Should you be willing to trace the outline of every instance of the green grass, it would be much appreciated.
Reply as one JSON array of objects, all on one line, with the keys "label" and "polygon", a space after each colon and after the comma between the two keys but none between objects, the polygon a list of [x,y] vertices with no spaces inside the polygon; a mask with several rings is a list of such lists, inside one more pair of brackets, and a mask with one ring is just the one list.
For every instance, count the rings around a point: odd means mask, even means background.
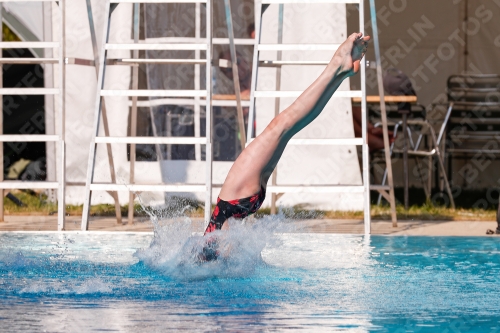
[{"label": "green grass", "polygon": [[[426,202],[426,204],[417,206],[418,205],[412,206],[406,211],[402,205],[396,206],[396,211],[398,220],[431,220],[476,221],[492,221],[496,220],[496,210],[490,209],[487,210],[475,208],[459,208],[453,209],[441,206],[435,206]],[[374,220],[391,220],[390,207],[388,206],[381,206],[371,205],[371,215]],[[361,218],[363,216],[362,212],[354,212]]]},{"label": "green grass", "polygon": [[[16,190],[10,192],[23,202],[24,206],[18,206],[8,198],[4,198],[4,213],[7,215],[50,215],[57,214],[57,204],[49,202],[45,194],[38,193],[33,195],[26,192]],[[112,204],[99,204],[97,205],[92,205],[90,211],[91,216],[115,216],[115,206]],[[184,212],[191,216],[203,216],[203,209],[198,203],[183,199],[179,199],[176,206],[190,207]],[[83,205],[66,205],[66,214],[72,216],[82,216]],[[134,204],[134,216],[148,216],[147,213],[140,204]],[[164,216],[171,216],[181,209],[174,209],[177,207],[172,207],[162,211]],[[128,215],[128,205],[124,205],[120,207],[122,216]]]},{"label": "green grass", "polygon": [[[492,209],[462,208],[453,209],[434,205],[428,203],[420,206],[414,205],[406,212],[403,206],[397,206],[397,214],[398,220],[443,220],[492,221],[496,220],[496,210]],[[57,213],[57,204],[48,202],[45,194],[37,194],[33,195],[20,191],[11,191],[14,195],[22,201],[25,205],[21,207],[17,206],[8,198],[4,198],[4,210],[6,215],[51,215]],[[288,218],[295,219],[363,219],[363,211],[326,211],[305,209],[299,205],[294,207],[280,208],[279,212]],[[173,198],[171,206],[161,209],[146,207],[147,210],[151,210],[160,215],[166,217],[185,215],[192,217],[204,217],[203,204],[192,200],[181,198]],[[115,206],[110,204],[91,205],[91,216],[115,216]],[[371,215],[374,220],[391,220],[390,207],[371,205]],[[67,205],[66,209],[67,215],[81,216],[84,205]],[[137,204],[134,206],[135,216],[147,216],[147,213],[141,205]],[[270,208],[262,208],[256,214],[257,219],[270,214]],[[121,210],[122,216],[126,216],[128,212],[128,205],[122,205]]]}]

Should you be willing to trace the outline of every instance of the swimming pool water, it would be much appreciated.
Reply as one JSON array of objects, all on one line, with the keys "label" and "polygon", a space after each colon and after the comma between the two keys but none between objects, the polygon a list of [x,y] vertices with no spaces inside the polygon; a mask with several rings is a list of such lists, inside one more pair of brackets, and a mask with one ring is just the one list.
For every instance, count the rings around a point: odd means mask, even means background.
[{"label": "swimming pool water", "polygon": [[[500,332],[500,238],[474,237],[443,237],[361,236],[324,234],[278,233],[244,237],[248,242],[266,241],[249,252],[238,252],[238,245],[232,245],[236,260],[205,265],[191,264],[177,258],[193,238],[188,235],[166,243],[150,234],[46,233],[2,233],[0,237],[0,332],[79,332],[98,331],[145,332],[180,330],[195,332],[224,331],[244,331],[267,332],[275,331],[348,332]],[[252,247],[251,243],[244,243],[245,248]]]}]

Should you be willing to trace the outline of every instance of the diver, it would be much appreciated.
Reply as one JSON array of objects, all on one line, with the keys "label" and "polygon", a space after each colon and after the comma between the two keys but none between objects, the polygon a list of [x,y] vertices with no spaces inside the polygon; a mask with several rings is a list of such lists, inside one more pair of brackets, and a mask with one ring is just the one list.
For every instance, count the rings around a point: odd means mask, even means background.
[{"label": "diver", "polygon": [[[232,166],[223,184],[208,226],[205,231],[205,235],[216,230],[226,230],[229,225],[224,223],[231,217],[241,219],[256,212],[262,204],[265,198],[267,182],[278,162],[289,140],[297,133],[313,121],[322,111],[326,104],[345,78],[355,75],[359,71],[360,61],[365,54],[370,37],[359,33],[353,33],[339,47],[323,72],[291,105],[274,118],[261,134],[256,137],[241,153]],[[212,239],[208,241],[203,251],[204,260],[212,260],[217,258],[217,241]]]}]

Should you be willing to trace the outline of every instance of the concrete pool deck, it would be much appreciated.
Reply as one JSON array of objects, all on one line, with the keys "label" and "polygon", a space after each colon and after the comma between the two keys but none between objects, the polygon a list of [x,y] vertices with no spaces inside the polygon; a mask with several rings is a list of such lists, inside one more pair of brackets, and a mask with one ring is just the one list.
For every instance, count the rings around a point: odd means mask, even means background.
[{"label": "concrete pool deck", "polygon": [[[391,221],[372,221],[372,234],[377,235],[448,236],[486,236],[486,229],[496,229],[497,223],[493,221],[398,221],[398,227],[393,228]],[[364,234],[363,220],[321,219],[312,219],[310,220],[297,220],[289,222],[297,226],[297,232],[325,233]],[[5,222],[0,222],[0,231],[57,231],[57,216],[5,216]],[[136,218],[132,224],[117,224],[115,219],[110,217],[93,217],[90,222],[89,230],[98,231],[152,232],[153,228],[147,217]],[[66,231],[80,231],[81,216],[67,216],[66,221]],[[202,232],[204,223],[202,218],[192,218],[194,231]]]}]

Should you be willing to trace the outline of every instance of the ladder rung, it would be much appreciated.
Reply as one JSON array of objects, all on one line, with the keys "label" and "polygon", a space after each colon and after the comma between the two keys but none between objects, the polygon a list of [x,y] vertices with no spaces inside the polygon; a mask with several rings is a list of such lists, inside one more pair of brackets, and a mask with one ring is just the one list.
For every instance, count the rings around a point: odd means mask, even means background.
[{"label": "ladder rung", "polygon": [[258,51],[311,51],[324,50],[333,51],[337,50],[340,44],[258,44]]},{"label": "ladder rung", "polygon": [[[159,99],[141,100],[137,101],[137,107],[150,107],[166,105],[195,105],[196,101],[194,99],[180,98],[157,98]],[[200,105],[204,105],[205,104],[205,100],[200,100]],[[129,106],[132,106],[133,101],[129,100]]]},{"label": "ladder rung", "polygon": [[55,2],[58,0],[3,0],[0,2],[50,2],[55,1]]},{"label": "ladder rung", "polygon": [[309,139],[291,139],[288,144],[293,145],[363,145],[363,138],[341,138],[321,139],[317,139],[311,138]]},{"label": "ladder rung", "polygon": [[199,64],[206,64],[208,60],[204,59],[108,59],[106,63],[109,65],[124,65],[147,64],[194,64],[192,65]]},{"label": "ladder rung", "polygon": [[[146,42],[153,43],[203,43],[207,42],[205,38],[190,37],[156,37],[152,38],[145,38]],[[234,38],[234,45],[255,45],[255,40],[250,38]],[[228,38],[212,38],[212,44],[223,45],[231,44],[230,43]]]},{"label": "ladder rung", "polygon": [[59,89],[53,88],[0,88],[0,94],[3,95],[52,95],[59,94]]},{"label": "ladder rung", "polygon": [[59,185],[57,182],[34,181],[2,181],[4,182],[0,182],[0,189],[57,189]]},{"label": "ladder rung", "polygon": [[5,64],[31,64],[50,63],[58,63],[60,59],[54,58],[0,58],[0,63]]},{"label": "ladder rung", "polygon": [[271,193],[364,193],[364,185],[310,185],[269,185],[266,190],[266,192]]},{"label": "ladder rung", "polygon": [[[282,97],[280,98],[289,97],[296,97],[300,96],[303,92],[304,91],[255,91],[254,96],[254,97],[258,98],[259,97],[263,98]],[[347,97],[345,98],[361,97],[361,91],[357,90],[353,90],[351,91],[336,91],[333,96],[334,97]]]},{"label": "ladder rung", "polygon": [[202,137],[196,138],[198,137],[96,137],[95,140],[96,143],[122,143],[145,144],[206,144],[206,138]]},{"label": "ladder rung", "polygon": [[[307,139],[292,139],[287,143],[290,145],[363,145],[363,138],[336,138],[326,139],[310,138]],[[256,139],[252,139],[248,144]]]},{"label": "ladder rung", "polygon": [[[234,40],[234,44],[237,45],[255,45],[255,40],[252,38],[235,38]],[[230,42],[228,38],[213,38],[212,41],[213,44],[221,45],[225,45],[230,44]]]},{"label": "ladder rung", "polygon": [[[201,105],[206,105],[206,100],[202,99],[197,102],[197,101],[193,99],[179,98],[162,98],[158,99],[154,99],[142,101],[137,101],[137,107],[149,107],[165,105],[195,105],[198,103]],[[212,99],[212,105],[220,107],[236,107],[236,100],[216,100]],[[241,103],[242,107],[249,107],[251,103],[247,100],[242,100]],[[129,101],[129,106],[132,106],[132,101]]]},{"label": "ladder rung", "polygon": [[[90,190],[95,191],[149,191],[172,192],[205,192],[207,188],[205,185],[190,185],[186,184],[180,185],[158,184],[111,184],[95,183],[90,185]],[[274,185],[269,185],[265,191],[269,193],[362,193],[364,190],[364,186],[360,185]]]},{"label": "ladder rung", "polygon": [[262,0],[262,4],[287,4],[302,3],[313,4],[315,3],[322,4],[326,3],[335,4],[359,3],[361,1],[359,0]]},{"label": "ladder rung", "polygon": [[263,60],[259,62],[259,66],[264,67],[278,67],[286,65],[318,65],[325,66],[329,64],[329,61],[287,61],[267,60]]},{"label": "ladder rung", "polygon": [[57,42],[0,42],[0,48],[52,48],[59,47],[59,43]]},{"label": "ladder rung", "polygon": [[57,135],[0,135],[0,142],[56,142],[60,140],[60,137]]},{"label": "ladder rung", "polygon": [[206,97],[207,93],[206,90],[101,90],[101,96],[125,96],[134,97],[132,96],[141,97]]},{"label": "ladder rung", "polygon": [[206,3],[206,0],[112,0],[109,2],[114,3],[157,3],[161,4],[166,3]]},{"label": "ladder rung", "polygon": [[172,184],[125,184],[95,183],[90,185],[90,190],[95,191],[122,191],[126,192],[133,191],[172,192],[207,192],[207,187],[206,185]]},{"label": "ladder rung", "polygon": [[162,43],[108,43],[105,47],[106,50],[207,50],[207,43],[195,43],[191,44],[187,43],[168,43],[170,44]]}]

